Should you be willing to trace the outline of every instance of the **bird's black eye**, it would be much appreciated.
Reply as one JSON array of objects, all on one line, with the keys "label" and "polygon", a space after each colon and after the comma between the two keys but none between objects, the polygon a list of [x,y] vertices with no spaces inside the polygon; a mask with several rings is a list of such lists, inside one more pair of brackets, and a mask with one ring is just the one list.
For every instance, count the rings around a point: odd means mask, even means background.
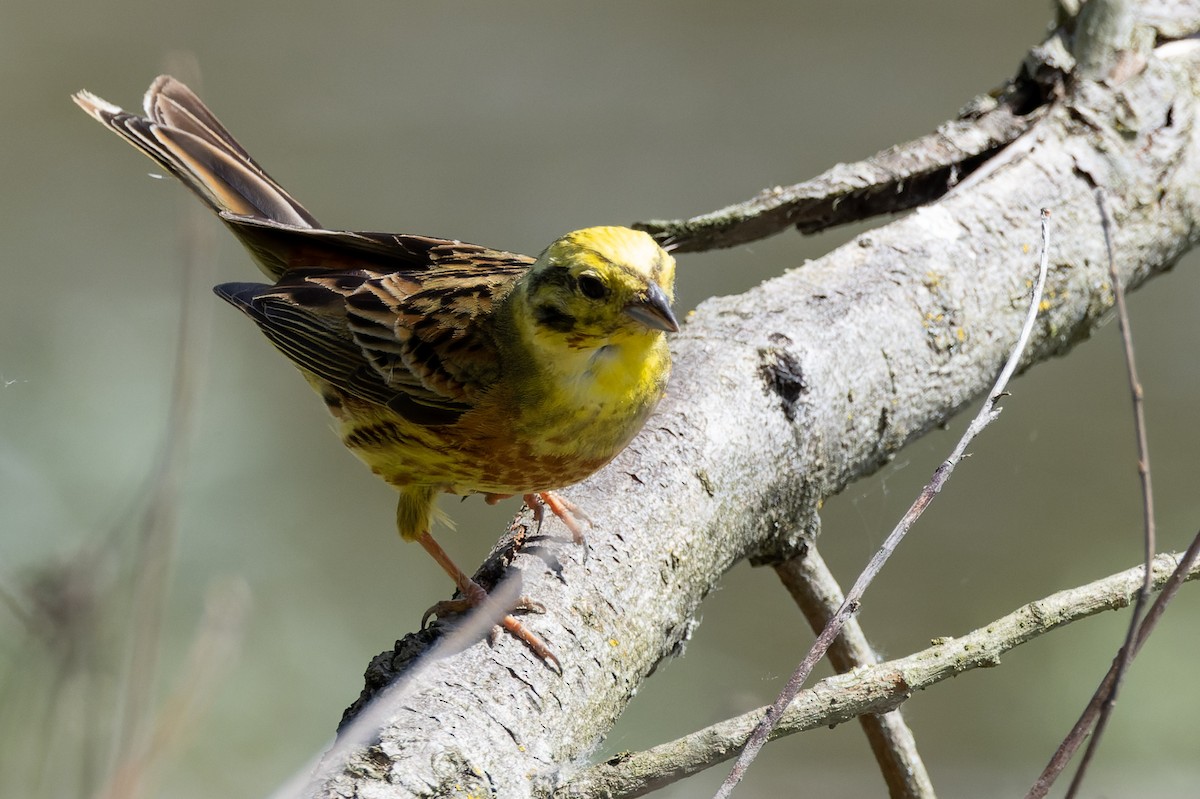
[{"label": "bird's black eye", "polygon": [[583,274],[578,279],[578,284],[580,292],[586,297],[593,300],[600,300],[607,296],[608,292],[608,288],[601,279],[592,274]]}]

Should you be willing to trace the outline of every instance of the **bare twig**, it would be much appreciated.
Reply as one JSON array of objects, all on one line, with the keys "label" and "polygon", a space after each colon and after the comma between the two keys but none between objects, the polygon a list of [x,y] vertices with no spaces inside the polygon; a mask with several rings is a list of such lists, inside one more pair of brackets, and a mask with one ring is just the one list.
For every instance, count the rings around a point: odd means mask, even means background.
[{"label": "bare twig", "polygon": [[[887,713],[859,715],[859,721],[868,740],[892,799],[932,799],[935,795],[932,783],[918,751],[913,734],[898,709]],[[821,631],[844,599],[841,589],[814,544],[803,555],[789,559],[776,567],[776,571],[816,634]],[[880,662],[856,619],[852,617],[830,647],[828,658],[839,674]]]},{"label": "bare twig", "polygon": [[[1123,657],[1119,655],[1103,679],[1100,686],[1068,735],[1028,793],[1025,799],[1040,799],[1046,796],[1056,777],[1061,773],[1096,720],[1105,701],[1106,695],[1116,681],[1116,677]],[[1200,559],[1200,531],[1194,538],[1174,571],[1162,586],[1161,593],[1146,615],[1138,629],[1131,651],[1134,658],[1156,626],[1166,608],[1184,581],[1194,577],[1197,563]]]},{"label": "bare twig", "polygon": [[857,612],[864,592],[910,529],[940,491],[965,453],[966,447],[1000,412],[995,403],[1003,396],[1008,382],[1019,364],[1037,318],[1047,274],[1049,242],[1049,210],[1043,209],[1041,213],[1042,243],[1038,277],[1034,285],[1029,310],[1014,348],[981,409],[972,421],[947,460],[936,469],[932,478],[855,582],[841,606],[828,623],[751,736],[729,775],[713,799],[727,799],[763,746],[789,703],[794,699],[818,661],[822,658],[849,618]]},{"label": "bare twig", "polygon": [[[1105,239],[1119,325],[1130,388],[1138,457],[1137,465],[1143,502],[1144,548],[1144,560],[1148,565],[1156,549],[1156,535],[1153,494],[1144,407],[1144,392],[1138,376],[1130,322],[1122,284],[1112,256],[1111,221],[1102,191],[1096,192]],[[1110,690],[1105,692],[1105,698],[1090,740],[1066,794],[1068,799],[1076,796],[1108,723],[1115,705],[1120,686],[1133,658],[1132,645],[1146,604],[1149,600],[1151,589],[1148,573],[1146,581],[1134,604],[1125,638],[1118,657],[1118,666]]]},{"label": "bare twig", "polygon": [[[1103,192],[1098,188],[1095,193],[1108,255],[1108,263],[1129,383],[1137,450],[1137,466],[1143,502],[1144,562],[1149,563],[1156,549],[1156,530],[1147,433],[1144,409],[1144,392],[1138,376],[1130,323],[1123,286],[1112,252],[1111,220]],[[1076,796],[1101,739],[1115,705],[1120,686],[1134,656],[1133,646],[1151,590],[1148,572],[1146,581],[1134,604],[1125,638],[1117,657],[1116,671],[1099,686],[1093,700],[1099,700],[1099,715],[1091,732],[1091,738],[1066,794],[1067,799]],[[1076,728],[1071,731],[1058,750],[1074,753],[1089,730]],[[1038,781],[1048,788],[1057,778],[1059,771],[1044,774]],[[1069,762],[1068,758],[1051,760],[1062,769]]]},{"label": "bare twig", "polygon": [[[995,666],[1007,651],[1076,621],[1127,606],[1143,585],[1144,567],[1137,566],[1083,586],[1067,589],[1026,605],[959,638],[937,639],[932,647],[902,658],[828,678],[805,690],[791,703],[770,737],[774,738],[838,724],[865,713],[884,713],[895,709],[917,692],[970,670]],[[768,709],[762,707],[641,752],[623,755],[587,769],[553,795],[558,799],[632,799],[732,758]],[[1164,604],[1185,580],[1200,578],[1195,554],[1200,553],[1200,536],[1183,557],[1166,553],[1153,559],[1152,582],[1163,591],[1154,608]]]}]

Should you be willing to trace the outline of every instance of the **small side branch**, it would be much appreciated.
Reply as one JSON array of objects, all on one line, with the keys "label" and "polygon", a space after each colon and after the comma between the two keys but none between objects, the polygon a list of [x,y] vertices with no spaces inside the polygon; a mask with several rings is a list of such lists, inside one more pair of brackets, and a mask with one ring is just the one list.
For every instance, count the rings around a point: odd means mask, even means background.
[{"label": "small side branch", "polygon": [[[1137,466],[1143,503],[1143,525],[1144,561],[1148,565],[1156,549],[1156,528],[1147,431],[1144,407],[1144,392],[1138,375],[1130,321],[1123,286],[1112,255],[1111,220],[1103,193],[1098,189],[1096,193],[1105,238],[1108,260],[1129,384],[1137,451]],[[1151,590],[1148,575],[1133,607],[1125,639],[1118,655],[1118,665],[1110,686],[1098,689],[1104,693],[1101,711],[1086,750],[1067,792],[1067,799],[1076,796],[1112,714],[1123,679],[1133,659],[1133,646]]]},{"label": "small side branch", "polygon": [[[884,714],[863,714],[859,719],[892,799],[931,799],[936,795],[912,733],[898,709]],[[815,633],[819,633],[844,600],[841,588],[814,545],[802,556],[792,558],[774,568]],[[858,668],[874,666],[879,660],[856,619],[851,618],[828,652],[828,658],[838,673],[845,673]]]},{"label": "small side branch", "polygon": [[949,121],[924,137],[885,150],[855,164],[839,164],[816,177],[795,185],[767,189],[749,200],[689,219],[644,221],[631,225],[647,232],[675,252],[692,252],[733,247],[775,235],[793,226],[807,235],[835,226],[916,207],[934,201],[1036,122],[1038,114],[1019,115],[1009,103],[1001,103],[977,116]]},{"label": "small side branch", "polygon": [[839,164],[812,179],[791,186],[771,188],[746,201],[688,219],[646,221],[633,224],[676,252],[704,251],[737,246],[774,235],[794,226],[803,234],[812,234],[836,226],[917,207],[936,200],[1035,124],[1042,115],[1045,98],[1055,92],[1062,75],[1047,65],[1033,68],[1039,49],[1029,56],[1030,66],[1023,75],[1008,84],[998,98],[987,95],[975,99],[957,118],[946,122],[926,136],[887,149],[854,164]]},{"label": "small side branch", "polygon": [[[1041,775],[1027,794],[1025,799],[1040,799],[1046,796],[1056,777],[1061,773],[1080,744],[1096,722],[1108,695],[1114,686],[1123,657],[1118,655],[1086,708]],[[1200,532],[1198,532],[1171,575],[1161,584],[1155,579],[1155,589],[1161,587],[1162,592],[1150,609],[1138,629],[1131,651],[1135,657],[1156,626],[1167,606],[1174,597],[1183,582],[1195,578],[1200,572]],[[1138,569],[1139,575],[1144,575],[1144,570]],[[1144,586],[1138,585],[1139,594]]]},{"label": "small side branch", "polygon": [[[831,677],[800,693],[783,714],[771,738],[839,724],[866,713],[886,713],[898,707],[916,692],[976,668],[997,666],[1003,653],[1073,622],[1104,612],[1126,607],[1142,588],[1144,569],[1140,565],[1086,585],[1061,591],[1022,607],[959,638],[937,639],[933,646],[906,657]],[[620,756],[586,770],[554,793],[555,799],[627,799],[646,795],[656,789],[732,758],[768,710],[760,708],[641,752]],[[1182,558],[1176,554],[1161,554],[1153,560],[1152,577],[1154,587],[1165,590],[1156,607],[1185,580],[1200,579],[1200,568],[1193,557],[1186,568],[1180,567],[1192,552]]]}]

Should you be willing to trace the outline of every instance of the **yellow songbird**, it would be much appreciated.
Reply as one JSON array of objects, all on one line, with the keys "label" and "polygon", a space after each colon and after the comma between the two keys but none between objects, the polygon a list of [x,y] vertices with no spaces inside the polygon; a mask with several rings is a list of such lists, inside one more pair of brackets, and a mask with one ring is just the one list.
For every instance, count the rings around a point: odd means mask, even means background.
[{"label": "yellow songbird", "polygon": [[[218,285],[214,291],[246,314],[300,370],[334,415],[343,443],[400,494],[396,521],[402,538],[419,542],[454,580],[463,599],[437,604],[431,612],[442,613],[473,607],[485,598],[484,590],[454,564],[429,533],[437,494],[483,494],[489,501],[520,494],[534,508],[540,500],[583,541],[570,506],[550,492],[583,479],[610,461],[637,433],[664,392],[671,364],[664,333],[680,329],[671,309],[675,261],[646,234],[621,227],[596,227],[571,232],[552,242],[537,259],[455,241],[416,235],[327,230],[261,169],[190,89],[170,76],[160,76],[145,95],[145,117],[129,113],[85,91],[73,96],[77,104],[177,177],[216,212],[274,284],[234,283]],[[509,615],[501,623],[545,660],[558,662],[545,644]]]}]

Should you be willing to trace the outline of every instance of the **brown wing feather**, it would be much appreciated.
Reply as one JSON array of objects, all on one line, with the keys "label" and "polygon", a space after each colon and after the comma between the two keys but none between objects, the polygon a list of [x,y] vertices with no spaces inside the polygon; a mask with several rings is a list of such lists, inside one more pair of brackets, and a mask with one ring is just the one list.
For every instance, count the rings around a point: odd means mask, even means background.
[{"label": "brown wing feather", "polygon": [[449,258],[439,260],[438,267],[415,278],[411,273],[396,273],[368,281],[347,298],[349,328],[369,359],[384,376],[399,370],[415,376],[424,387],[452,401],[468,401],[480,391],[490,387],[500,376],[498,351],[492,324],[493,312],[520,276],[529,269],[529,258],[491,251],[471,253],[469,259],[462,259],[461,245]]},{"label": "brown wing feather", "polygon": [[275,346],[297,365],[351,396],[386,406],[417,424],[450,424],[472,407],[471,398],[500,378],[499,359],[490,321],[495,304],[528,269],[531,259],[457,243],[431,248],[426,268],[384,273],[368,269],[332,271],[316,267],[290,269],[276,285],[222,284],[216,292],[251,317]]},{"label": "brown wing feather", "polygon": [[279,223],[272,220],[221,212],[221,219],[250,251],[254,258],[277,278],[292,269],[322,265],[328,269],[364,269],[380,273],[422,271],[441,267],[446,264],[475,259],[482,265],[498,261],[506,263],[532,263],[533,259],[518,255],[498,252],[485,247],[434,237],[408,234],[304,228]]},{"label": "brown wing feather", "polygon": [[[275,286],[253,283],[229,283],[216,286],[214,291],[252,319],[272,343],[297,366],[355,397],[383,405],[397,393],[366,360],[347,328],[343,292],[309,280],[313,275],[299,270]],[[342,286],[352,281],[353,275],[343,274]],[[364,273],[359,278],[359,283],[369,277]]]}]

